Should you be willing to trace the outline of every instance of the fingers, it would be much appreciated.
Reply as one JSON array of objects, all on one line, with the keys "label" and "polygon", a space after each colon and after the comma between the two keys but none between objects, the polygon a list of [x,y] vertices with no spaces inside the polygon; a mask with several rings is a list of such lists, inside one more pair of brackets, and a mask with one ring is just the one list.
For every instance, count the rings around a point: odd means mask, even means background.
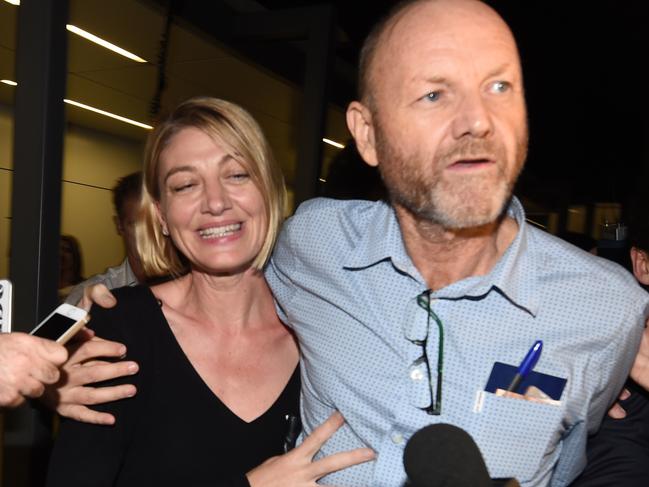
[{"label": "fingers", "polygon": [[611,408],[608,413],[609,416],[614,419],[622,419],[626,417],[626,412],[621,406],[619,403],[615,403]]},{"label": "fingers", "polygon": [[94,358],[122,358],[126,353],[126,347],[120,343],[106,340],[96,337],[92,339],[81,343],[75,344],[71,349],[68,365],[72,365],[82,363]]},{"label": "fingers", "polygon": [[631,396],[631,392],[628,389],[624,388],[621,393],[619,397],[619,400],[623,401],[627,399]]},{"label": "fingers", "polygon": [[77,400],[68,402],[80,405],[93,405],[106,403],[127,398],[132,397],[137,393],[135,386],[128,384],[124,385],[105,387],[80,387],[75,389],[73,393],[69,394],[68,396]]},{"label": "fingers", "polygon": [[93,303],[105,308],[111,308],[115,306],[117,302],[115,298],[105,285],[101,284],[94,284],[96,285],[89,286],[84,289],[83,297],[77,306],[82,308],[87,311],[89,311]]},{"label": "fingers", "polygon": [[27,397],[36,398],[41,397],[44,391],[44,385],[42,381],[37,378],[26,377],[21,383],[19,389],[19,393],[23,396]]},{"label": "fingers", "polygon": [[37,353],[40,357],[56,366],[62,365],[68,359],[68,352],[65,347],[53,341],[37,337],[33,337],[34,339],[32,346],[35,353]]},{"label": "fingers", "polygon": [[115,419],[112,414],[95,411],[81,405],[65,405],[58,408],[57,412],[63,416],[81,422],[100,425],[111,425],[115,423]]},{"label": "fingers", "polygon": [[305,451],[305,453],[313,457],[317,451],[319,451],[322,446],[344,423],[344,417],[338,412],[334,412],[328,419],[319,426],[313,430],[309,436],[305,438],[299,449]]},{"label": "fingers", "polygon": [[128,376],[133,375],[139,371],[137,362],[127,361],[125,362],[112,363],[106,362],[97,362],[91,365],[86,364],[64,370],[68,377],[66,382],[71,383],[85,385]]},{"label": "fingers", "polygon": [[323,458],[312,463],[311,467],[313,475],[318,479],[336,471],[375,459],[375,452],[369,448],[360,448],[353,450],[337,453]]}]

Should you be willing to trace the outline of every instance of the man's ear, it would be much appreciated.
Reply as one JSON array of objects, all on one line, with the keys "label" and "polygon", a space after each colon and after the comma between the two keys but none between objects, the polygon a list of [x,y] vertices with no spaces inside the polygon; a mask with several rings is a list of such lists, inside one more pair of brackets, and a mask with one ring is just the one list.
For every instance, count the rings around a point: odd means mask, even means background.
[{"label": "man's ear", "polygon": [[649,285],[649,257],[646,252],[635,247],[632,247],[630,251],[630,255],[633,267],[633,273],[636,278],[640,283],[645,285]]},{"label": "man's ear", "polygon": [[346,118],[348,127],[350,132],[354,138],[358,152],[367,164],[371,166],[378,166],[378,162],[375,145],[374,125],[372,115],[369,109],[364,105],[357,101],[352,101],[347,109]]}]

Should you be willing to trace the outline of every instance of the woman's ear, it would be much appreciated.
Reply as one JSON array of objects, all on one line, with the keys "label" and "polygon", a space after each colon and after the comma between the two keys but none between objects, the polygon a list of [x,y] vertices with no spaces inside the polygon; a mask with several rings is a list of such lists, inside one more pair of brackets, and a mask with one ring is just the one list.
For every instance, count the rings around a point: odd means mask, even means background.
[{"label": "woman's ear", "polygon": [[154,204],[154,206],[155,210],[158,221],[161,227],[161,231],[163,235],[168,236],[169,234],[165,216],[164,216],[162,211],[160,207],[160,204],[157,200]]},{"label": "woman's ear", "polygon": [[371,166],[378,166],[378,161],[376,153],[373,118],[371,111],[364,105],[357,101],[352,101],[348,107],[346,114],[347,125],[355,141],[358,152],[366,163]]},{"label": "woman's ear", "polygon": [[632,247],[630,251],[630,255],[632,263],[633,269],[633,273],[635,277],[640,283],[645,285],[649,285],[649,258],[646,252],[636,247]]}]

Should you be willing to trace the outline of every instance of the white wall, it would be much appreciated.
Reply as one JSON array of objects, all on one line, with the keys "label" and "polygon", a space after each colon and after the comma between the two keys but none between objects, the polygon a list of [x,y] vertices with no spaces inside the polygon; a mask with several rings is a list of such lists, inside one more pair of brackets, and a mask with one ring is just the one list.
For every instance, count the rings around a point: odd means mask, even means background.
[{"label": "white wall", "polygon": [[[63,171],[61,233],[74,235],[80,241],[83,257],[83,270],[86,277],[102,271],[107,267],[119,263],[124,255],[121,241],[116,233],[112,220],[113,210],[110,189],[118,178],[140,169],[143,144],[72,125],[66,129],[65,139]],[[11,109],[0,104],[0,277],[9,276],[9,255],[11,204],[12,154],[13,130]]]}]

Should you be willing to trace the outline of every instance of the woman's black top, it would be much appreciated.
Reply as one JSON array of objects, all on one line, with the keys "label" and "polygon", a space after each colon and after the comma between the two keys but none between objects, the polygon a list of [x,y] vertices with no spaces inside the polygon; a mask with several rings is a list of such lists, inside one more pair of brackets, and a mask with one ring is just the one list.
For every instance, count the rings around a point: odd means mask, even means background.
[{"label": "woman's black top", "polygon": [[148,287],[138,286],[116,290],[117,306],[109,311],[96,306],[91,310],[91,326],[99,337],[120,342],[127,346],[127,359],[137,361],[141,370],[134,376],[107,382],[101,385],[133,383],[138,391],[134,397],[95,407],[115,415],[116,423],[112,426],[91,425],[71,420],[63,420],[50,462],[47,485],[64,487],[93,486],[247,486],[246,472],[272,456],[282,454],[290,417],[299,417],[299,373],[297,368],[279,397],[265,413],[250,423],[243,421],[226,407],[202,380],[178,344],[156,299]]}]

